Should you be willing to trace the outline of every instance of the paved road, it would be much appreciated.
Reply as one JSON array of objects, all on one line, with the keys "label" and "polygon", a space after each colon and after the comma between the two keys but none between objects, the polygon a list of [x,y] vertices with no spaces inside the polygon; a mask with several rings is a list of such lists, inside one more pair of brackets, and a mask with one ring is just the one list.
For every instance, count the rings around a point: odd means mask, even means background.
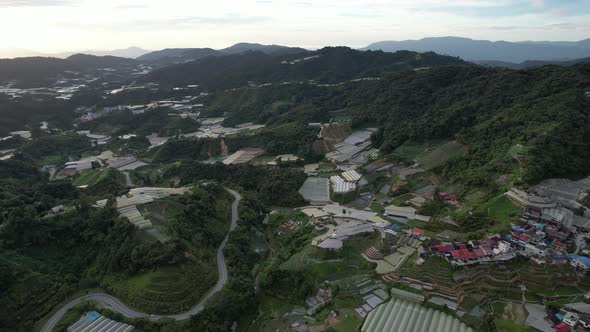
[{"label": "paved road", "polygon": [[[217,251],[217,260],[219,279],[213,288],[209,290],[205,296],[191,309],[188,311],[174,315],[151,315],[147,313],[140,312],[130,308],[117,298],[111,295],[104,293],[92,293],[75,299],[65,305],[56,312],[46,323],[41,330],[43,332],[51,332],[57,323],[65,313],[65,312],[81,302],[88,301],[94,301],[111,310],[130,318],[148,318],[153,320],[157,320],[163,318],[171,318],[177,320],[184,320],[202,311],[207,300],[220,291],[226,283],[228,278],[227,268],[223,252],[229,235],[229,232],[223,241]],[[238,216],[238,208],[241,197],[238,193],[232,190],[228,189],[234,198],[231,210],[231,217],[230,232],[234,230],[237,224]]]}]

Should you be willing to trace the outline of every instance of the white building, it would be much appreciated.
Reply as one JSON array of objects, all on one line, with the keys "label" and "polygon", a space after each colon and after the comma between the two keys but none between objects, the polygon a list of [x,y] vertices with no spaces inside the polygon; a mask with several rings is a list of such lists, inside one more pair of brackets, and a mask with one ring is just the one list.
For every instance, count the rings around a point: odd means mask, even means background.
[{"label": "white building", "polygon": [[406,206],[401,206],[392,205],[385,207],[385,209],[384,214],[390,216],[397,217],[401,217],[409,219],[415,219],[416,213],[416,209],[412,207]]}]

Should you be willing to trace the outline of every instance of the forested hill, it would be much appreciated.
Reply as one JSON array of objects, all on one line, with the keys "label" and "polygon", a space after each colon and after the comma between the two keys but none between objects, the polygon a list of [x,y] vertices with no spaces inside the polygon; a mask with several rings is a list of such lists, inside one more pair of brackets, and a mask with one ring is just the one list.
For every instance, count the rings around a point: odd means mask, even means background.
[{"label": "forested hill", "polygon": [[[352,83],[334,87],[322,87],[309,84],[274,85],[262,88],[248,88],[214,94],[208,102],[208,112],[215,116],[228,112],[226,122],[232,124],[252,121],[265,124],[275,132],[290,135],[289,141],[305,142],[306,133],[299,128],[305,128],[309,122],[329,122],[331,117],[330,111],[345,109],[356,127],[370,126],[381,128],[375,138],[377,144],[386,155],[407,141],[419,142],[436,139],[455,139],[469,148],[466,156],[453,160],[442,171],[450,178],[471,186],[493,186],[495,180],[504,174],[511,174],[513,180],[531,183],[550,177],[577,177],[590,175],[590,93],[590,64],[579,64],[567,67],[547,66],[518,71],[465,64],[434,67],[418,71],[410,70],[392,74],[378,81]],[[297,126],[284,127],[286,123],[297,123]]]},{"label": "forested hill", "polygon": [[17,81],[18,85],[29,87],[45,86],[47,80],[52,79],[67,71],[80,71],[99,68],[115,68],[137,64],[136,60],[111,56],[97,56],[81,54],[76,54],[64,59],[45,57],[31,57],[8,59],[0,59],[0,82],[4,81],[13,80]]},{"label": "forested hill", "polygon": [[386,74],[400,71],[434,66],[465,63],[457,58],[438,55],[434,53],[420,53],[404,51],[393,53],[387,53],[379,51],[371,51],[363,52],[344,47],[328,47],[317,51],[286,55],[271,55],[260,52],[249,52],[231,55],[205,58],[156,70],[146,76],[144,80],[167,85],[199,84],[211,90],[241,87],[249,83],[260,84],[276,82],[315,81],[319,83],[339,83],[347,80],[371,77],[381,77]]},{"label": "forested hill", "polygon": [[250,51],[256,51],[272,55],[276,55],[295,54],[307,51],[301,48],[276,45],[265,45],[253,43],[238,43],[224,49],[216,50],[209,48],[177,48],[165,49],[148,53],[137,58],[138,61],[152,63],[156,63],[162,65],[192,61],[211,56],[220,56],[232,54],[238,54]]},{"label": "forested hill", "polygon": [[356,123],[381,123],[381,131],[377,138],[383,151],[388,152],[408,140],[419,140],[454,137],[469,148],[469,153],[446,167],[445,172],[452,177],[476,185],[490,184],[499,175],[516,171],[525,182],[533,182],[549,177],[564,176],[577,177],[590,174],[590,106],[590,64],[580,64],[570,67],[546,66],[523,71],[503,70],[469,66],[449,66],[418,72],[407,72],[389,77],[376,84],[357,90],[350,100],[348,108]]}]

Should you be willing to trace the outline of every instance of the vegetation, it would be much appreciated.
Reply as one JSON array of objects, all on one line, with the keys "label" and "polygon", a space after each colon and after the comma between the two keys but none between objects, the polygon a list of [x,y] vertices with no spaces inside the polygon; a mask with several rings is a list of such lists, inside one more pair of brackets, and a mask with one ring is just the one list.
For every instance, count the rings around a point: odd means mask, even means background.
[{"label": "vegetation", "polygon": [[187,184],[202,180],[214,180],[219,182],[236,184],[247,191],[256,191],[260,200],[268,206],[272,205],[285,206],[295,206],[304,204],[303,197],[297,192],[305,180],[306,176],[300,169],[295,169],[275,167],[258,167],[250,165],[225,165],[221,163],[209,164],[205,164],[192,161],[183,161],[178,166],[168,168],[164,176],[178,176],[181,180],[181,184]]},{"label": "vegetation", "polygon": [[[442,64],[452,64],[463,63],[461,59],[442,56],[429,52],[418,54],[414,52],[404,51],[389,53],[378,51],[361,52],[344,47],[327,47],[315,52],[308,52],[292,55],[278,56],[268,55],[261,52],[248,52],[243,54],[220,57],[208,57],[183,64],[166,67],[148,74],[145,80],[166,85],[177,86],[196,83],[202,85],[211,90],[220,90],[245,86],[251,81],[261,84],[269,82],[292,82],[313,80],[324,83],[337,83],[356,78],[379,77],[386,73]],[[320,57],[293,65],[282,63],[316,55]]]},{"label": "vegetation", "polygon": [[[166,267],[191,265],[199,270],[204,279],[197,282],[202,288],[192,287],[197,299],[215,279],[214,251],[227,231],[228,217],[228,195],[222,188],[211,185],[206,189],[195,189],[192,193],[179,198],[184,206],[183,212],[170,222],[170,228],[175,240],[164,244],[156,240],[146,241],[139,231],[125,219],[119,217],[111,199],[103,210],[90,207],[92,202],[67,183],[50,182],[25,159],[0,161],[1,188],[0,195],[1,212],[0,217],[0,306],[5,309],[0,314],[1,325],[12,330],[30,330],[34,322],[74,291],[97,286],[119,290],[113,286],[113,280],[135,280],[129,277],[147,274]],[[56,215],[47,214],[47,209],[66,200],[73,207],[71,211]],[[187,280],[194,282],[194,272]]]}]

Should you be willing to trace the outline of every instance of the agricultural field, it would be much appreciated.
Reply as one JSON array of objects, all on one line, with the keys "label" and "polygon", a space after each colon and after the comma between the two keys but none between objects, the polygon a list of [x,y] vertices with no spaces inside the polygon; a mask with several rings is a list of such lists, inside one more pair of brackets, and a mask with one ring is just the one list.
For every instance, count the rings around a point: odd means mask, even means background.
[{"label": "agricultural field", "polygon": [[118,279],[114,277],[106,278],[104,288],[116,295],[132,307],[146,312],[162,314],[177,313],[190,309],[215,283],[217,279],[217,272],[215,264],[209,265],[191,262],[178,266],[165,267],[125,279]]},{"label": "agricultural field", "polygon": [[98,180],[101,175],[101,171],[99,170],[87,170],[81,172],[74,177],[73,184],[78,187],[83,186],[89,186],[93,184],[98,181]]},{"label": "agricultural field", "polygon": [[430,149],[434,147],[441,142],[421,142],[423,143],[416,142],[412,142],[408,141],[398,147],[393,151],[391,155],[396,158],[404,162],[409,164],[413,163],[416,158],[421,154]]},{"label": "agricultural field", "polygon": [[417,161],[422,165],[424,169],[429,170],[437,167],[442,165],[454,157],[462,155],[466,152],[466,148],[464,145],[454,142],[455,141],[450,141],[437,146],[432,148],[430,148],[416,156]]},{"label": "agricultural field", "polygon": [[520,208],[513,203],[502,194],[481,205],[479,209],[484,214],[495,220],[496,222],[488,231],[492,233],[497,233],[508,230],[510,228],[511,222],[518,220],[518,215]]}]

